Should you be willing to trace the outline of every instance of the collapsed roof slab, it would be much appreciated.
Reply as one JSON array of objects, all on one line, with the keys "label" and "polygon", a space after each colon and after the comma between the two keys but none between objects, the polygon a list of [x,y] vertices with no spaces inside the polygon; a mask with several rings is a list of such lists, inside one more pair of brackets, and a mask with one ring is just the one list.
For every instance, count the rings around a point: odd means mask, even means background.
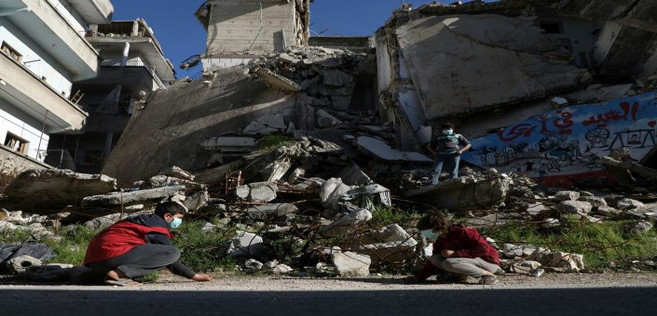
[{"label": "collapsed roof slab", "polygon": [[28,170],[20,174],[4,191],[5,196],[0,202],[0,207],[10,210],[21,210],[32,213],[45,215],[58,213],[68,206],[78,207],[83,198],[90,195],[104,194],[117,190],[115,179],[101,174],[88,174],[76,173],[70,170],[50,169],[43,170]]},{"label": "collapsed roof slab", "polygon": [[569,64],[570,54],[562,50],[560,45],[543,34],[542,30],[533,24],[533,19],[528,17],[508,17],[489,14],[470,15],[430,16],[411,21],[395,29],[403,62],[408,69],[413,83],[429,119],[451,116],[479,111],[505,104],[514,104],[543,97],[551,94],[575,89],[590,79],[588,71]]},{"label": "collapsed roof slab", "polygon": [[614,20],[622,25],[642,29],[648,31],[653,31],[657,30],[657,2],[653,0],[561,0],[559,3],[559,10],[560,14],[574,16],[596,20]]},{"label": "collapsed roof slab", "polygon": [[197,171],[205,168],[210,158],[210,153],[202,149],[200,144],[210,138],[241,130],[249,122],[261,117],[280,115],[293,118],[295,100],[294,96],[281,90],[268,87],[263,80],[252,80],[245,68],[236,67],[222,71],[210,82],[197,81],[175,85],[166,91],[159,90],[152,94],[144,108],[134,114],[117,145],[113,150],[103,169],[103,174],[116,175],[119,185],[125,185],[155,175],[172,165],[176,165],[186,170]]}]

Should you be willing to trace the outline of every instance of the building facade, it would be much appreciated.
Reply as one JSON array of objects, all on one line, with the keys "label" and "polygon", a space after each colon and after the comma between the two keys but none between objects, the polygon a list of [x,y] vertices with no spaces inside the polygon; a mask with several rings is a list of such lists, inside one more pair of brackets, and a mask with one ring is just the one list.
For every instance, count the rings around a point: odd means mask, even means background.
[{"label": "building facade", "polygon": [[274,52],[281,52],[290,47],[296,46],[307,45],[310,36],[309,32],[310,0],[208,0],[196,12],[197,17],[207,32],[206,54],[202,57],[204,70],[226,68],[247,63],[258,56]]},{"label": "building facade", "polygon": [[98,53],[84,37],[90,25],[109,23],[114,9],[110,0],[2,0],[0,5],[0,141],[5,156],[14,154],[13,161],[27,160],[40,164],[44,161],[51,133],[69,132],[81,129],[87,117],[87,113],[76,103],[72,93],[73,82],[95,77],[98,67]]},{"label": "building facade", "polygon": [[138,19],[133,21],[114,21],[110,24],[92,26],[86,38],[100,54],[100,67],[97,77],[76,82],[73,87],[81,95],[80,106],[90,114],[80,134],[60,133],[52,136],[49,148],[51,154],[47,162],[55,167],[73,169],[79,172],[98,173],[102,169],[103,163],[125,128],[135,108],[139,106],[149,93],[158,89],[166,89],[175,78],[175,73],[171,64],[164,56],[162,49],[154,35],[153,31],[144,20]]}]

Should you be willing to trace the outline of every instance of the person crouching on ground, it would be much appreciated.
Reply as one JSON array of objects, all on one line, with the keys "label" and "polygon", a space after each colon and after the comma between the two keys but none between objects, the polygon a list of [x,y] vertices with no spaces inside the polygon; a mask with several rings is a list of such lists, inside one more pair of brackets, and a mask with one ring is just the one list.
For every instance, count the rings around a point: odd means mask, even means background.
[{"label": "person crouching on ground", "polygon": [[84,264],[96,272],[105,275],[105,283],[116,285],[134,285],[139,283],[131,279],[146,275],[165,267],[175,274],[197,281],[209,281],[212,276],[205,274],[197,274],[179,260],[181,253],[171,242],[173,236],[169,230],[177,228],[181,223],[186,210],[182,205],[174,202],[165,202],[157,205],[154,213],[134,216],[118,222],[105,229],[92,239],[87,249]]},{"label": "person crouching on ground", "polygon": [[440,272],[451,272],[459,279],[463,281],[469,276],[480,278],[480,284],[493,284],[496,280],[495,274],[500,268],[499,254],[496,249],[490,246],[480,234],[475,229],[467,228],[461,225],[451,224],[447,217],[439,213],[425,216],[418,222],[417,227],[426,238],[434,240],[433,247],[433,256],[415,276],[406,277],[405,282],[412,283],[424,281],[429,277]]},{"label": "person crouching on ground", "polygon": [[442,131],[432,141],[428,143],[426,147],[436,159],[432,176],[432,184],[434,185],[438,184],[440,175],[444,167],[449,173],[451,178],[458,178],[460,159],[461,154],[471,148],[470,142],[463,135],[454,133],[454,127],[452,123],[446,122],[441,127]]}]

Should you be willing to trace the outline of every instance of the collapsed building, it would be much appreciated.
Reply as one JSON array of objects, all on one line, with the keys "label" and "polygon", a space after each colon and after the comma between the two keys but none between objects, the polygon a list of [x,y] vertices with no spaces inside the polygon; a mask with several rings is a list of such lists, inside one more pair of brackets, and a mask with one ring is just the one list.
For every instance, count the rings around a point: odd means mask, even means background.
[{"label": "collapsed building", "polygon": [[[235,223],[240,231],[221,252],[241,259],[243,268],[304,269],[323,271],[330,260],[338,275],[367,276],[370,264],[409,262],[430,252],[416,229],[397,225],[363,229],[379,210],[401,200],[432,212],[439,208],[469,218],[468,225],[482,227],[531,221],[551,230],[572,217],[588,222],[632,218],[639,233],[652,230],[657,208],[651,193],[657,173],[653,168],[656,105],[654,23],[655,4],[639,0],[626,5],[603,1],[571,0],[514,0],[447,5],[429,4],[416,9],[402,8],[371,38],[308,38],[309,1],[208,1],[195,13],[208,32],[207,53],[183,65],[188,68],[203,60],[203,76],[198,80],[184,79],[149,94],[134,111],[122,135],[104,165],[101,177],[63,172],[26,172],[7,188],[0,206],[43,215],[61,214],[61,210],[94,219],[86,223],[97,229],[131,213],[145,211],[162,200],[177,200],[201,217],[218,219],[220,224],[205,223],[205,231],[222,231]],[[458,178],[427,186],[433,161],[423,150],[438,125],[447,120],[456,122],[459,131],[472,140],[473,150],[463,156],[470,164]],[[584,271],[583,256],[538,247],[505,243],[497,247],[508,271],[539,273],[541,265],[560,271]],[[533,181],[550,186],[573,186],[621,182],[633,192],[625,195],[547,189]],[[282,255],[276,252],[302,245],[302,251]],[[20,214],[6,212],[16,222],[30,221]],[[281,267],[275,259],[284,257],[295,268]],[[35,192],[48,192],[39,199],[25,198]],[[325,43],[328,47],[306,46],[310,43]]]},{"label": "collapsed building", "polygon": [[395,123],[399,147],[418,150],[431,138],[431,127],[448,120],[455,121],[460,132],[473,139],[473,150],[463,156],[465,160],[479,166],[515,172],[542,179],[549,185],[567,186],[580,179],[600,176],[612,180],[603,170],[600,158],[619,148],[629,148],[631,158],[639,162],[654,147],[655,123],[654,81],[657,64],[655,45],[655,20],[649,16],[657,10],[655,3],[648,1],[627,2],[574,0],[551,1],[509,0],[490,3],[477,2],[450,5],[428,4],[414,10],[398,10],[376,35],[379,85],[381,109],[387,120]]}]

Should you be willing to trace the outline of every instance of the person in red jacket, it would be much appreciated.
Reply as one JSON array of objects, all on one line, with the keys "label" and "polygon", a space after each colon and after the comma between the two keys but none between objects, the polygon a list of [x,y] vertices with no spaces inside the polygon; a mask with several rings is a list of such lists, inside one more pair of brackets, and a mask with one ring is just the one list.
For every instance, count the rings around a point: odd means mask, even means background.
[{"label": "person in red jacket", "polygon": [[116,285],[132,285],[139,284],[131,279],[133,278],[143,276],[166,267],[175,274],[197,281],[207,281],[211,279],[211,275],[194,273],[191,269],[179,261],[181,253],[171,242],[173,236],[169,230],[170,228],[175,229],[182,223],[182,219],[186,211],[184,207],[174,202],[165,202],[157,205],[154,213],[134,216],[118,222],[105,229],[92,239],[87,249],[84,264],[96,272],[105,275],[105,283]]},{"label": "person in red jacket", "polygon": [[500,268],[500,263],[498,251],[490,246],[476,230],[459,225],[452,224],[446,216],[439,213],[423,217],[416,226],[426,238],[434,240],[432,257],[416,275],[408,277],[404,280],[409,283],[420,282],[441,271],[450,272],[456,275],[459,279],[463,280],[469,276],[480,278],[480,284],[493,284],[496,280],[495,274]]}]

